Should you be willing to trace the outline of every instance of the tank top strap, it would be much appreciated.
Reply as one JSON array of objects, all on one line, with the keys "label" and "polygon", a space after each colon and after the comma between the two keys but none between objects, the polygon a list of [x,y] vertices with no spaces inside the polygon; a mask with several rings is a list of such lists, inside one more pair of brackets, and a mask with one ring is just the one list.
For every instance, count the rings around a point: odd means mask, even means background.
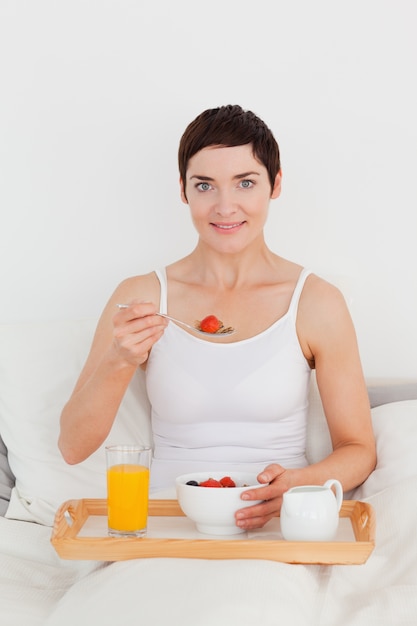
[{"label": "tank top strap", "polygon": [[303,268],[300,274],[298,279],[293,293],[288,311],[289,314],[295,317],[297,313],[299,300],[307,277],[313,272],[310,269]]},{"label": "tank top strap", "polygon": [[159,312],[165,314],[167,313],[167,283],[166,268],[155,270],[155,272],[160,284],[160,297]]}]

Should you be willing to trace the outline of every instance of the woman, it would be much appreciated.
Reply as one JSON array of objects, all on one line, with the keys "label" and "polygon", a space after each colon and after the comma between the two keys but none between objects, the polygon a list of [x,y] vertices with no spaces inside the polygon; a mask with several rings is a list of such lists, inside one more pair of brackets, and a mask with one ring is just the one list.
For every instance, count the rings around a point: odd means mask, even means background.
[{"label": "woman", "polygon": [[[264,502],[237,512],[237,525],[246,529],[261,527],[280,509],[283,493],[295,484],[322,484],[330,477],[339,479],[346,492],[363,482],[374,468],[376,457],[368,400],[354,328],[343,297],[335,287],[305,269],[269,250],[263,234],[270,201],[280,196],[282,179],[278,144],[269,129],[256,115],[237,106],[225,106],[204,111],[187,127],[179,146],[180,191],[183,202],[187,204],[199,239],[193,252],[161,271],[126,279],[116,288],[102,314],[88,359],[61,417],[60,450],[68,463],[79,463],[104,443],[127,388],[138,366],[146,369],[147,387],[152,409],[152,424],[155,447],[151,474],[154,488],[169,486],[178,474],[204,469],[254,467],[263,486],[262,493],[247,491],[243,496],[246,500],[263,498]],[[306,424],[310,373],[314,367],[334,449],[328,457],[310,466],[305,459]],[[192,324],[212,314],[237,331],[233,335],[201,337],[159,316],[158,311]],[[129,304],[119,310],[117,304]]]}]

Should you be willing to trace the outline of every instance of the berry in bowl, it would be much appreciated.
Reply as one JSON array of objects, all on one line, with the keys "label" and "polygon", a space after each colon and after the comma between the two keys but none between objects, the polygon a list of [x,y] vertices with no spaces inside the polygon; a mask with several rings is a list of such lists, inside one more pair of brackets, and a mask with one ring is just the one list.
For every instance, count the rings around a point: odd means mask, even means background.
[{"label": "berry in bowl", "polygon": [[241,499],[241,495],[244,491],[265,486],[258,482],[255,474],[248,472],[235,472],[231,473],[217,471],[213,472],[196,472],[182,475],[176,478],[176,491],[179,504],[185,515],[195,523],[198,531],[202,533],[216,535],[232,535],[246,532],[236,525],[235,514],[237,510],[260,503],[263,500],[254,500],[246,501]]}]

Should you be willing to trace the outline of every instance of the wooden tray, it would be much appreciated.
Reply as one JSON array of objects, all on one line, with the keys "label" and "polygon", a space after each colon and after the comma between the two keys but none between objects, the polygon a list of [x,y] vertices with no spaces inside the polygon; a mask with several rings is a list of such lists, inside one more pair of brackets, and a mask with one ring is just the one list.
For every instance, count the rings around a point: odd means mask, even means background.
[{"label": "wooden tray", "polygon": [[[165,516],[175,517],[177,522],[191,525],[192,530],[195,525],[183,515],[177,500],[149,500],[149,517],[158,516],[167,526],[168,537],[150,537],[148,524],[148,537],[138,538],[113,538],[106,535],[98,536],[86,536],[83,528],[90,516],[106,516],[97,518],[107,525],[107,503],[105,499],[67,500],[56,513],[51,542],[58,554],[65,559],[116,561],[140,558],[163,557],[213,559],[264,559],[290,563],[315,564],[360,564],[366,561],[374,548],[375,542],[375,516],[373,508],[367,503],[351,500],[344,500],[340,513],[340,522],[350,527],[351,538],[347,541],[342,539],[326,542],[292,542],[281,539],[280,532],[272,526],[279,523],[279,519],[272,520],[262,529],[250,533],[251,539],[244,535],[235,535],[229,538],[218,538],[194,532],[194,536],[178,538],[170,537],[170,527]],[[273,530],[265,531],[270,524]]]}]

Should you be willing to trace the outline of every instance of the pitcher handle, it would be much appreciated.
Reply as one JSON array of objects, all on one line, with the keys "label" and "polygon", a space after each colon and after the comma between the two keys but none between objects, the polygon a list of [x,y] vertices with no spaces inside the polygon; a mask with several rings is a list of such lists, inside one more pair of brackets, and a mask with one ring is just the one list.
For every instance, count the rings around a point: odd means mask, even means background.
[{"label": "pitcher handle", "polygon": [[336,495],[335,496],[336,498],[337,508],[339,512],[343,501],[343,489],[341,483],[336,479],[330,479],[325,482],[324,487],[329,488],[329,489],[334,486],[335,488]]}]

